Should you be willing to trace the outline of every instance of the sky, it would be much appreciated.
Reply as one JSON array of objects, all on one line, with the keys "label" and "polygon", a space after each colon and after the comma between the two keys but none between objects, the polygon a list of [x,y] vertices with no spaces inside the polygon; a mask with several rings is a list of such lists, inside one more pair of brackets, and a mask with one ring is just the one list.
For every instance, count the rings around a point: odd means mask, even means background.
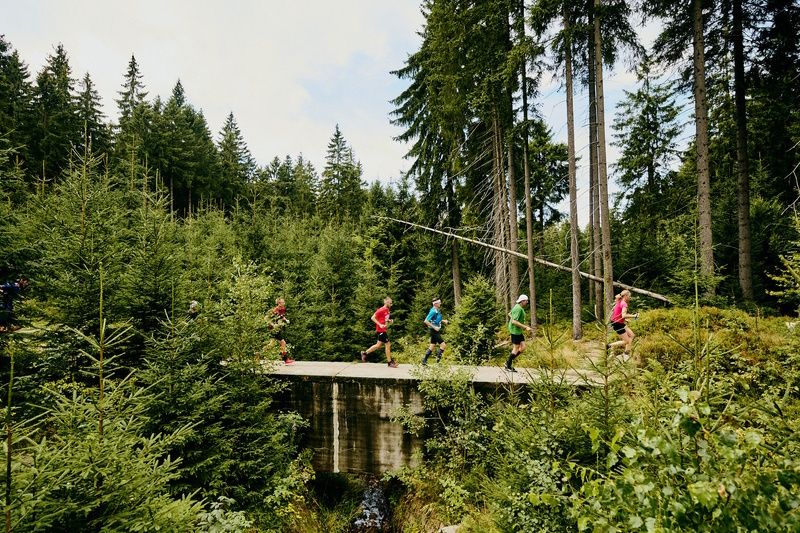
[{"label": "sky", "polygon": [[[279,0],[181,1],[43,0],[27,2],[0,0],[4,24],[0,30],[19,52],[35,76],[59,42],[65,45],[75,79],[89,72],[103,100],[104,112],[113,121],[117,116],[115,100],[132,53],[137,58],[149,98],[159,95],[166,99],[179,78],[192,105],[202,110],[216,139],[228,113],[233,112],[247,144],[260,165],[277,157],[302,154],[321,171],[328,142],[337,123],[363,166],[365,180],[387,182],[396,179],[411,165],[404,157],[409,147],[393,139],[402,132],[390,123],[391,102],[408,84],[391,74],[420,44],[418,33],[425,21],[415,0]],[[536,106],[553,131],[556,140],[566,142],[565,99],[561,79],[546,79]],[[606,75],[607,138],[610,143],[614,109],[625,89],[635,89],[635,75],[621,68]],[[576,93],[576,155],[586,160],[588,139],[586,94]],[[579,160],[578,179],[580,224],[588,222],[588,171]],[[641,39],[648,45],[655,36],[657,27],[640,26]],[[613,166],[619,150],[609,145],[609,164]]]}]

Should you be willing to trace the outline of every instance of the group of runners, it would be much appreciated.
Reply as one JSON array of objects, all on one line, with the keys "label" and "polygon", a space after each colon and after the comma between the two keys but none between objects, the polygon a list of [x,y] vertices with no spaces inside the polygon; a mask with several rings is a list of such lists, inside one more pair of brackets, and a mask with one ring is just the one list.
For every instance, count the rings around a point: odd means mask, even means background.
[{"label": "group of runners", "polygon": [[[638,319],[639,313],[632,314],[627,311],[631,296],[630,290],[624,290],[616,295],[610,321],[611,326],[620,340],[606,345],[607,350],[623,346],[625,359],[630,358],[634,333],[627,324],[628,319]],[[532,330],[527,324],[525,308],[529,305],[528,295],[520,294],[510,313],[507,327],[511,337],[512,348],[504,366],[505,371],[516,372],[512,362],[526,349],[524,333]],[[388,367],[395,368],[399,365],[392,357],[388,328],[393,322],[391,317],[392,299],[386,296],[382,306],[372,314],[371,321],[375,324],[376,342],[365,350],[360,351],[361,361],[366,363],[370,354],[384,347]],[[443,316],[441,311],[442,299],[436,296],[432,301],[430,309],[423,322],[429,331],[430,342],[421,361],[422,366],[426,366],[430,357],[435,353],[437,364],[441,361],[447,345],[442,335],[442,328],[449,323]],[[0,284],[0,293],[2,297],[2,307],[0,307],[0,333],[16,331],[19,327],[14,320],[13,307],[14,300],[28,285],[28,280],[23,277],[13,282]],[[290,324],[284,298],[276,298],[276,305],[267,316],[269,329],[273,338],[278,342],[282,361],[287,365],[295,362],[289,356],[287,344],[283,333],[284,327]],[[189,316],[195,316],[199,309],[199,304],[193,300],[189,309]]]},{"label": "group of runners", "polygon": [[[527,323],[526,309],[530,303],[527,295],[521,294],[510,312],[507,327],[511,337],[512,348],[503,368],[509,372],[517,372],[512,363],[526,349],[525,332],[531,332],[532,328]],[[634,333],[626,323],[628,319],[638,318],[638,313],[630,315],[627,311],[631,296],[630,291],[624,290],[615,297],[615,303],[611,316],[611,326],[619,337],[618,341],[606,345],[606,350],[624,346],[624,354],[626,358],[630,356]],[[386,296],[382,306],[371,315],[371,321],[375,324],[376,342],[372,345],[359,353],[362,362],[367,362],[370,354],[384,346],[387,363],[390,368],[397,368],[398,363],[392,358],[388,327],[394,322],[391,317],[392,299]],[[435,353],[437,364],[442,359],[446,346],[442,333],[443,326],[449,323],[443,316],[441,311],[442,299],[437,297],[432,300],[431,307],[423,322],[429,331],[430,342],[421,361],[422,366],[427,366],[429,358]],[[268,315],[268,326],[272,336],[279,344],[281,357],[285,364],[291,364],[295,361],[289,357],[287,346],[282,329],[289,324],[284,298],[278,298],[275,306]]]}]

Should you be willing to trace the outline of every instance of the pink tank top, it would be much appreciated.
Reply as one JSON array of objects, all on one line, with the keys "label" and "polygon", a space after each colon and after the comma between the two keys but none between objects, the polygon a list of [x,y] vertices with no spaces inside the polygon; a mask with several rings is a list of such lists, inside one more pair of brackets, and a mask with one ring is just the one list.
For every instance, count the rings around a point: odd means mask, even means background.
[{"label": "pink tank top", "polygon": [[621,298],[615,304],[611,317],[611,322],[620,323],[624,323],[623,314],[626,309],[628,304],[625,300]]}]

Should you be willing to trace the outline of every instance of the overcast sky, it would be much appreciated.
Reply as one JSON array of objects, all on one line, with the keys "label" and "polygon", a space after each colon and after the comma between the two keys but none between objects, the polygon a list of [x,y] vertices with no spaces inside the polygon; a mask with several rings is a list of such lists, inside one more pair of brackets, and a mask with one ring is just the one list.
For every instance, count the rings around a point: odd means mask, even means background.
[{"label": "overcast sky", "polygon": [[[389,74],[420,46],[418,33],[424,21],[417,2],[410,0],[209,1],[145,0],[130,1],[84,0],[27,2],[0,0],[3,17],[2,31],[36,75],[58,42],[65,46],[76,79],[88,71],[98,87],[107,116],[116,120],[115,101],[131,55],[136,54],[149,95],[167,97],[180,78],[190,103],[204,112],[215,139],[228,113],[233,112],[251,151],[261,165],[278,156],[304,154],[321,171],[327,143],[337,122],[363,164],[366,181],[395,179],[410,165],[403,157],[408,148],[392,139],[401,132],[389,123],[390,101],[404,89],[406,83]],[[566,121],[560,80],[546,82],[537,106],[559,140],[566,140]],[[635,76],[623,71],[607,73],[607,124],[612,124],[614,108],[624,88],[634,89]],[[583,93],[576,95],[577,155],[586,159],[587,107]],[[582,224],[586,222],[586,169],[581,165],[578,176]],[[656,30],[648,26],[641,29],[643,39],[649,43]],[[609,163],[616,161],[617,151],[610,147]]]}]

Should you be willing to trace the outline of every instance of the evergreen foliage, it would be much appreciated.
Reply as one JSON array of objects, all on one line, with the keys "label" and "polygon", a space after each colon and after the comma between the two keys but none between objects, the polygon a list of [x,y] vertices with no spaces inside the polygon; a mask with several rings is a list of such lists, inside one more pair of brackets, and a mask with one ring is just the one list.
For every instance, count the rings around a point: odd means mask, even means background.
[{"label": "evergreen foliage", "polygon": [[453,316],[451,330],[452,344],[458,359],[466,364],[480,364],[490,357],[494,349],[495,333],[503,324],[502,315],[491,283],[485,277],[476,277],[466,284],[462,299]]},{"label": "evergreen foliage", "polygon": [[361,213],[363,200],[361,164],[355,160],[352,147],[348,146],[337,124],[327,148],[326,163],[322,173],[319,189],[318,208],[321,218],[337,220],[357,219]]},{"label": "evergreen foliage", "polygon": [[[166,98],[148,96],[140,63],[131,55],[117,99],[118,119],[110,125],[91,77],[74,79],[65,47],[57,45],[34,81],[13,45],[0,35],[0,274],[4,281],[27,275],[33,283],[13,307],[24,330],[0,337],[8,444],[0,454],[11,466],[8,510],[15,531],[283,531],[300,528],[311,509],[309,452],[300,446],[307,421],[275,409],[281,386],[264,373],[279,357],[264,317],[279,296],[286,300],[291,324],[284,332],[294,359],[352,361],[375,338],[370,316],[386,295],[393,297],[392,349],[401,362],[419,359],[415,349],[427,341],[422,320],[434,295],[455,306],[445,337],[459,362],[483,364],[506,337],[499,288],[489,281],[496,265],[480,250],[404,229],[386,216],[439,227],[482,240],[504,225],[507,245],[520,239],[520,217],[492,211],[532,198],[536,256],[566,265],[570,230],[558,208],[567,191],[567,151],[533,107],[522,123],[520,75],[528,81],[524,101],[533,102],[549,44],[557,67],[571,41],[577,75],[587,74],[585,43],[595,16],[601,16],[604,61],[613,62],[626,49],[640,71],[640,88],[627,94],[616,124],[620,183],[625,189],[610,223],[615,267],[621,281],[668,293],[676,302],[694,301],[700,288],[719,288],[718,304],[741,302],[736,279],[736,124],[728,53],[731,2],[704,2],[716,274],[698,278],[695,145],[676,151],[679,91],[689,80],[659,77],[656,67],[666,63],[684,71],[692,30],[686,5],[662,0],[641,7],[645,15],[661,17],[664,29],[654,50],[642,55],[631,30],[631,6],[625,1],[602,2],[599,9],[549,2],[425,0],[420,47],[395,74],[409,83],[394,102],[401,140],[410,142],[411,171],[391,184],[367,183],[354,149],[336,125],[321,173],[303,156],[282,155],[258,167],[232,112],[215,138],[198,104],[179,80]],[[603,386],[576,395],[562,372],[548,368],[539,388],[491,401],[474,392],[466,373],[450,375],[444,366],[421,370],[425,416],[397,415],[409,430],[425,436],[425,462],[395,475],[404,492],[397,510],[409,531],[462,520],[471,530],[795,530],[797,521],[797,340],[786,321],[762,316],[798,309],[797,222],[787,214],[796,200],[800,99],[796,75],[800,58],[800,10],[789,0],[744,3],[750,170],[754,294],[759,316],[711,308],[650,310],[638,325],[645,365],[633,376],[611,357],[587,362],[605,379]],[[537,290],[551,296],[550,323],[532,345],[533,357],[555,365],[558,319],[570,316],[568,275],[536,266]],[[530,190],[518,184],[524,165],[530,166]],[[559,31],[565,16],[574,34]]]}]

